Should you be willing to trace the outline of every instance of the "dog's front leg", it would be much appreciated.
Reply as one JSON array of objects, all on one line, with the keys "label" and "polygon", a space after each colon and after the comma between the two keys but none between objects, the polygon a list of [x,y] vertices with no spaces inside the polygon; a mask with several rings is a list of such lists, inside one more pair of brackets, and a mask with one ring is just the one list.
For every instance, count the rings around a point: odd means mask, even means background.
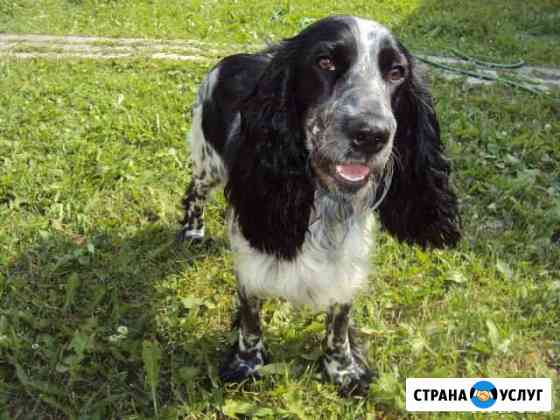
[{"label": "dog's front leg", "polygon": [[243,289],[240,289],[238,294],[239,298],[239,308],[234,326],[238,329],[238,338],[220,371],[220,376],[223,381],[228,382],[239,382],[249,377],[261,377],[257,369],[264,365],[266,357],[263,343],[260,319],[260,301],[257,297],[248,296]]},{"label": "dog's front leg", "polygon": [[363,395],[367,394],[369,388],[369,384],[373,376],[368,367],[359,345],[356,341],[354,337],[351,325],[350,314],[351,304],[335,304],[328,309],[326,325],[327,323],[326,350],[323,359],[323,367],[330,381],[339,386],[340,393],[344,396],[355,395]]}]

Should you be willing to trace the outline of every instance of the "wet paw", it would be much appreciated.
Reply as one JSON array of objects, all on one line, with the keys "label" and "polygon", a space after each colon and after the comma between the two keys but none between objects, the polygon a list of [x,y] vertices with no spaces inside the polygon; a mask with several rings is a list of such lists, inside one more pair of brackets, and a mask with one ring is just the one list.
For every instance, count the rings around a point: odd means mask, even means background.
[{"label": "wet paw", "polygon": [[351,356],[349,357],[339,357],[331,355],[325,355],[323,359],[323,367],[328,379],[339,387],[339,394],[344,397],[357,396],[367,396],[370,384],[373,378],[373,373],[365,364]]},{"label": "wet paw", "polygon": [[254,351],[249,353],[245,353],[235,352],[230,355],[222,366],[219,371],[219,376],[223,382],[241,382],[250,377],[259,379],[261,375],[258,370],[261,367],[265,365],[265,358],[263,353],[259,351]]}]

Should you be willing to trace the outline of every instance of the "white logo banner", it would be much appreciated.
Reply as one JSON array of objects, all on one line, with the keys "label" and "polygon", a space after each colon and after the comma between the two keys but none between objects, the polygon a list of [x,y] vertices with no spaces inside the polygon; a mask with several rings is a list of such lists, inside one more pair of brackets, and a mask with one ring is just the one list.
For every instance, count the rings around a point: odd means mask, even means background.
[{"label": "white logo banner", "polygon": [[470,379],[460,378],[407,378],[406,383],[406,411],[421,412],[437,411],[456,412],[490,411],[515,412],[547,412],[552,410],[552,387],[550,378],[474,378]]}]

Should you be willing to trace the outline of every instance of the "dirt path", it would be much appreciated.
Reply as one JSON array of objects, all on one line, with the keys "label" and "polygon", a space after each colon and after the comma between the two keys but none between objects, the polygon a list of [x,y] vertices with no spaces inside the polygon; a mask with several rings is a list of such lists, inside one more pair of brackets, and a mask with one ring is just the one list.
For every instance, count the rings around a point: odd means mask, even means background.
[{"label": "dirt path", "polygon": [[[215,44],[194,40],[164,40],[133,38],[118,38],[68,35],[64,36],[0,33],[0,58],[31,59],[35,58],[54,59],[82,58],[99,60],[132,58],[141,57],[149,59],[157,59],[191,61],[214,62],[219,58],[237,51],[248,50],[247,46],[231,44],[226,45]],[[513,73],[529,79],[531,84],[541,90],[546,91],[552,88],[560,89],[560,69],[546,66],[524,66]],[[428,56],[430,60],[449,65],[466,64],[463,60],[442,57]],[[465,82],[473,85],[493,83],[492,81],[468,77]],[[438,70],[447,78],[456,78],[462,76],[442,70]],[[485,70],[485,74],[496,77],[496,72],[491,70]],[[255,50],[259,46],[249,46],[249,50]]]},{"label": "dirt path", "polygon": [[20,34],[0,33],[0,57],[5,56],[22,59],[37,58],[58,59],[71,58],[108,59],[143,57],[153,59],[163,59],[193,61],[202,61],[219,56],[231,49],[230,47],[215,45],[193,40],[156,40],[136,38],[117,38],[86,36],[62,36],[27,34]]}]

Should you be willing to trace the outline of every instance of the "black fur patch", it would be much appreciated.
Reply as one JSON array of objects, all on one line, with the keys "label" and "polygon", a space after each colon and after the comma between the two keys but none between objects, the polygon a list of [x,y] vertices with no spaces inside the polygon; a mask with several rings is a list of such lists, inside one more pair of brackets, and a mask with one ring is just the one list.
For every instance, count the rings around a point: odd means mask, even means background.
[{"label": "black fur patch", "polygon": [[209,96],[204,99],[203,108],[202,128],[206,139],[224,160],[227,167],[236,156],[239,137],[234,135],[236,119],[241,104],[252,92],[263,71],[270,60],[268,56],[261,54],[237,54],[224,58],[213,70],[215,76],[214,85],[209,87],[213,91],[205,93]]},{"label": "black fur patch", "polygon": [[289,67],[273,60],[254,93],[244,104],[241,113],[240,143],[237,158],[234,160],[226,190],[227,197],[234,210],[243,235],[257,249],[275,255],[280,258],[291,259],[296,256],[304,241],[314,197],[315,188],[307,166],[308,155],[305,148],[302,130],[296,123],[298,119],[292,102],[293,96],[286,93],[290,90]]},{"label": "black fur patch", "polygon": [[400,240],[426,246],[442,247],[455,245],[461,237],[457,198],[449,183],[450,165],[444,155],[444,148],[440,138],[440,129],[430,95],[423,83],[415,73],[413,59],[404,47],[400,46],[410,64],[410,75],[404,84],[400,86],[393,99],[393,108],[397,123],[397,130],[394,141],[394,153],[396,160],[391,187],[387,196],[380,206],[380,216],[383,226]]}]

